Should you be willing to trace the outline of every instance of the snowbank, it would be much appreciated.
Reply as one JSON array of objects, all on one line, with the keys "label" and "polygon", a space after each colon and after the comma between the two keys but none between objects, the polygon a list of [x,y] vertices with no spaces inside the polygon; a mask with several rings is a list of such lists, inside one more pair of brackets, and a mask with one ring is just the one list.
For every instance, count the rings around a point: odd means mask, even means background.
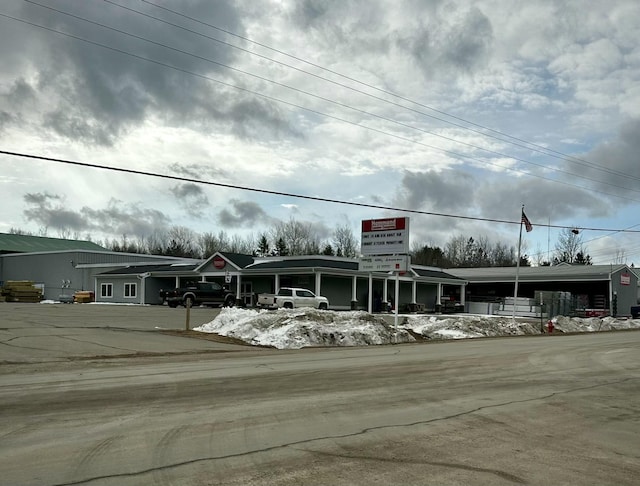
[{"label": "snowbank", "polygon": [[331,311],[322,311],[310,308],[302,308],[291,310],[280,309],[271,311],[267,310],[251,310],[235,308],[223,308],[218,316],[211,322],[194,329],[203,332],[211,332],[226,336],[237,338],[254,345],[272,346],[281,349],[295,349],[307,346],[353,346],[377,344],[391,344],[416,341],[406,329],[396,329],[379,316],[372,315],[362,311],[341,312]]},{"label": "snowbank", "polygon": [[[340,312],[303,308],[291,310],[255,310],[236,308],[224,308],[214,320],[195,329],[196,331],[214,333],[239,339],[254,345],[272,346],[281,349],[296,349],[309,346],[359,346],[377,344],[392,344],[416,341],[411,333],[436,340],[535,334],[540,334],[540,323],[531,320],[513,319],[508,317],[456,314],[451,316],[415,315],[400,316],[400,323],[397,329],[379,315],[372,315],[362,311]],[[553,320],[557,332],[588,332],[640,328],[640,320],[620,320],[613,318],[574,318],[560,317]]]}]

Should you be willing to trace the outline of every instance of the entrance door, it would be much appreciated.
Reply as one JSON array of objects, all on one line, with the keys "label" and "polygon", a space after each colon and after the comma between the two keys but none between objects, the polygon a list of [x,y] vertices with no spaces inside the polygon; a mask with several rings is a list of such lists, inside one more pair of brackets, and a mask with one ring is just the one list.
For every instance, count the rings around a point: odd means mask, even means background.
[{"label": "entrance door", "polygon": [[252,287],[252,282],[246,282],[242,281],[241,284],[241,293],[240,298],[242,302],[245,307],[254,307],[254,301]]}]

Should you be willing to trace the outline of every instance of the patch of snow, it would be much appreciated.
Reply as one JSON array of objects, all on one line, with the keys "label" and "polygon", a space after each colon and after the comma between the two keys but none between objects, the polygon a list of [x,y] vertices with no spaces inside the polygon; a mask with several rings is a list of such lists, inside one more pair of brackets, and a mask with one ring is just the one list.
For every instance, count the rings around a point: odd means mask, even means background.
[{"label": "patch of snow", "polygon": [[[363,311],[322,311],[310,308],[267,310],[258,310],[238,308],[223,308],[214,320],[193,330],[214,333],[239,339],[253,345],[271,346],[281,349],[296,349],[312,346],[361,346],[377,344],[393,344],[416,341],[411,333],[420,335],[426,339],[439,340],[540,334],[540,322],[520,318],[514,321],[511,317],[458,314],[444,316],[424,315],[412,315],[400,316],[401,322],[396,328],[380,315],[373,315]],[[556,332],[590,332],[626,329],[640,329],[640,320],[631,320],[610,318],[579,318],[559,317],[553,319]]]}]

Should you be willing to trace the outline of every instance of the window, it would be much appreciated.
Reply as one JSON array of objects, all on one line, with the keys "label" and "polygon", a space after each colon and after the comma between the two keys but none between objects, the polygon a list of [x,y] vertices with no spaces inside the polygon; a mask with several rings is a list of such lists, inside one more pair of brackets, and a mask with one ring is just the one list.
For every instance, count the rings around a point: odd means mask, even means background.
[{"label": "window", "polygon": [[102,283],[101,286],[100,296],[104,298],[109,298],[113,297],[113,284],[109,283]]},{"label": "window", "polygon": [[124,286],[124,297],[127,298],[135,298],[137,295],[137,283],[125,283]]}]

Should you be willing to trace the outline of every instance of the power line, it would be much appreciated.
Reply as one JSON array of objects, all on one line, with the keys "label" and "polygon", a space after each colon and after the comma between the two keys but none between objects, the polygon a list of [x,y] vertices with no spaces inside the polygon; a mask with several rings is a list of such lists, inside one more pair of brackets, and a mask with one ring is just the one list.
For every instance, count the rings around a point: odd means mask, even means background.
[{"label": "power line", "polygon": [[[136,54],[114,47],[28,21],[1,13],[0,16],[36,27],[99,47],[123,54],[128,56],[210,81],[272,101],[345,123],[360,127],[371,131],[438,151],[462,160],[475,160],[482,164],[491,165],[501,169],[522,174],[579,189],[584,191],[585,187],[575,184],[546,177],[522,170],[504,166],[473,157],[450,150],[435,146],[360,123],[351,121],[344,118],[329,114],[275,97],[261,93],[217,79]],[[640,202],[635,199],[590,188],[591,192],[636,202]]]},{"label": "power line", "polygon": [[[67,12],[29,0],[22,0],[27,2],[73,18],[91,24],[176,52],[261,80],[296,92],[317,99],[369,116],[409,129],[432,135],[443,139],[495,155],[508,158],[545,169],[565,174],[616,188],[640,193],[640,190],[602,181],[560,169],[529,161],[528,160],[483,147],[478,145],[458,140],[451,137],[427,130],[380,115],[328,98],[252,73],[217,61],[134,34]],[[505,167],[461,154],[460,157],[469,158],[505,169]],[[109,0],[103,0],[109,3],[117,5]],[[608,193],[602,194],[613,195]]]},{"label": "power line", "polygon": [[[140,0],[141,2],[240,39],[259,46],[279,54],[364,86],[384,94],[432,111],[490,132],[497,135],[492,135],[473,128],[430,115],[373,95],[357,89],[311,73],[251,51],[205,35],[189,29],[149,15],[145,13],[118,4],[110,0],[102,0],[118,7],[123,8],[216,41],[299,71],[371,97],[438,120],[473,132],[553,157],[565,159],[573,163],[585,166],[622,177],[640,180],[638,177],[611,169],[565,153],[548,148],[534,142],[528,141],[454,115],[408,98],[333,70],[265,44],[171,9],[146,0]],[[512,141],[528,144],[525,146],[521,145]],[[503,136],[510,140],[505,140]]]},{"label": "power line", "polygon": [[[0,154],[16,157],[26,158],[58,163],[87,168],[99,169],[130,174],[139,175],[183,182],[208,185],[237,190],[316,201],[330,203],[400,212],[457,219],[515,225],[521,225],[521,220],[514,221],[432,212],[365,203],[361,203],[328,198],[263,189],[191,178],[138,170],[94,164],[83,162],[24,153],[0,150]],[[581,227],[581,230],[612,232],[640,233],[640,230],[625,230],[606,228],[593,228]],[[550,225],[537,224],[537,226],[564,229],[569,229],[573,226]]]}]

